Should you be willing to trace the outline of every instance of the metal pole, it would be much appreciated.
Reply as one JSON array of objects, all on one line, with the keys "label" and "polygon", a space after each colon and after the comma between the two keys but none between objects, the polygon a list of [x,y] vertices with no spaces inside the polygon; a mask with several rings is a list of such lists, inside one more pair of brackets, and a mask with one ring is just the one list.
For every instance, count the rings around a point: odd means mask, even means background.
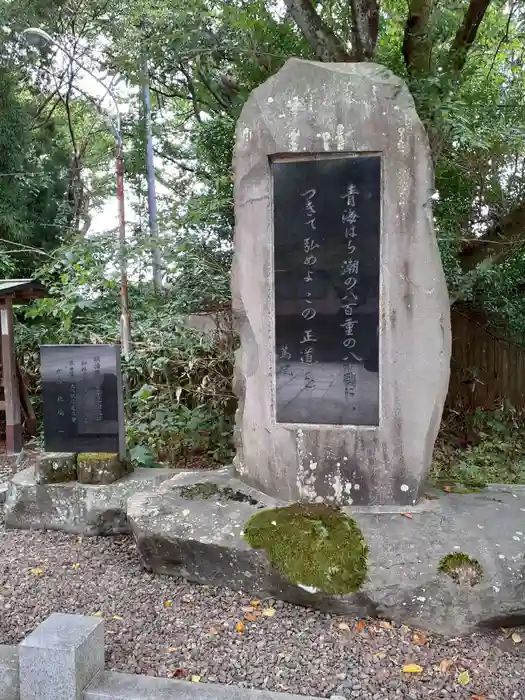
[{"label": "metal pole", "polygon": [[151,110],[151,101],[150,96],[148,62],[146,54],[144,60],[143,97],[145,119],[146,141],[147,179],[149,228],[152,241],[152,267],[154,287],[156,292],[160,292],[162,285],[161,257],[159,247],[158,234],[159,232],[157,214],[156,190],[152,129]]},{"label": "metal pole", "polygon": [[117,146],[116,162],[117,194],[119,217],[119,247],[121,290],[121,307],[120,332],[123,355],[125,359],[129,358],[131,348],[130,325],[130,316],[128,298],[128,289],[127,266],[126,243],[125,210],[124,183],[124,166],[121,143],[119,142]]}]

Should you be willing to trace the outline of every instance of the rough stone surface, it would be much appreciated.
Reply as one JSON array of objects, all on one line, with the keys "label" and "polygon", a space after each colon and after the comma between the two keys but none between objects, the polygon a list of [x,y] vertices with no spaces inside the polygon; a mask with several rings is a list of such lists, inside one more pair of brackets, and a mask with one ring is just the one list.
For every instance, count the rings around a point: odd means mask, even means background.
[{"label": "rough stone surface", "polygon": [[0,505],[4,503],[5,503],[6,500],[8,487],[7,482],[3,483],[0,483]]},{"label": "rough stone surface", "polygon": [[[523,554],[525,538],[525,491],[511,487],[492,487],[478,494],[443,495],[409,518],[397,513],[352,512],[351,508],[345,510],[360,526],[369,549],[368,578],[358,593],[340,596],[331,596],[290,584],[272,567],[263,551],[251,549],[242,538],[243,524],[261,504],[272,507],[268,499],[254,491],[249,492],[259,502],[222,502],[217,498],[186,500],[180,496],[180,485],[190,482],[190,475],[180,475],[162,485],[157,493],[140,494],[130,499],[128,515],[142,561],[148,569],[164,574],[181,575],[191,581],[251,591],[261,597],[267,595],[334,614],[385,617],[396,622],[450,636],[468,633],[484,625],[506,627],[525,622],[525,563]],[[480,561],[483,574],[481,582],[473,587],[460,586],[438,570],[440,560],[447,554],[460,551]]]},{"label": "rough stone surface", "polygon": [[[471,636],[446,640],[438,635],[427,635],[427,643],[412,641],[413,629],[395,624],[388,626],[376,620],[332,615],[265,597],[254,611],[262,613],[252,622],[243,617],[255,608],[250,604],[257,596],[249,592],[200,585],[143,570],[132,538],[128,535],[109,537],[79,537],[61,532],[9,530],[2,528],[0,510],[0,641],[15,645],[54,611],[81,614],[104,613],[106,628],[106,668],[113,671],[189,680],[195,674],[201,676],[201,683],[216,683],[329,698],[335,694],[350,700],[442,700],[470,700],[474,694],[490,700],[522,700],[525,696],[525,643],[514,643],[511,635],[518,632],[525,640],[525,628],[477,632]],[[419,674],[403,674],[400,667],[407,663],[418,663],[424,670]],[[472,682],[465,688],[457,683],[458,674],[468,670]],[[443,659],[455,660],[445,673],[439,669]],[[236,622],[244,619],[244,633],[237,633]],[[45,571],[37,577],[30,572],[36,565]],[[266,608],[275,610],[273,617],[262,614]]]},{"label": "rough stone surface", "polygon": [[[337,504],[413,504],[429,469],[448,385],[451,341],[449,300],[432,222],[431,202],[433,176],[426,135],[405,84],[384,67],[367,63],[329,64],[290,59],[278,73],[254,91],[246,103],[237,126],[235,154],[235,202],[236,222],[232,284],[233,310],[242,344],[236,355],[235,390],[239,400],[236,428],[237,455],[235,465],[240,478],[267,493],[289,501],[322,499]],[[333,152],[343,153],[378,152],[382,154],[382,193],[380,348],[380,427],[293,425],[275,423],[275,360],[274,333],[272,184],[268,156],[274,153],[302,153]]]},{"label": "rough stone surface", "polygon": [[76,480],[76,453],[45,453],[38,456],[34,461],[35,467],[35,479],[37,484],[44,484],[61,483]]},{"label": "rough stone surface", "polygon": [[129,532],[129,527],[126,515],[126,504],[130,495],[139,491],[151,490],[173,475],[173,469],[140,469],[112,484],[106,485],[86,485],[75,482],[60,484],[38,485],[35,480],[34,467],[30,467],[14,476],[9,483],[5,508],[5,523],[8,528],[61,530],[67,532],[89,535],[105,535]]},{"label": "rough stone surface", "polygon": [[83,484],[106,485],[113,483],[132,471],[131,463],[126,460],[121,459],[118,454],[92,453],[82,453],[77,455],[77,477],[79,482]]},{"label": "rough stone surface", "polygon": [[47,619],[19,645],[20,678],[20,700],[81,700],[83,691],[88,684],[104,667],[104,621],[94,617],[54,613]]},{"label": "rough stone surface", "polygon": [[0,700],[19,700],[19,669],[18,650],[17,646],[0,645]]},{"label": "rough stone surface", "polygon": [[[263,553],[253,550],[242,538],[241,533],[245,520],[259,507],[274,507],[280,503],[231,478],[228,468],[217,472],[188,472],[179,474],[167,481],[155,492],[133,495],[128,502],[128,517],[140,556],[146,568],[162,574],[183,576],[189,580],[204,584],[214,580],[215,584],[237,589],[246,588],[246,582],[264,580],[267,567],[267,560]],[[222,496],[222,489],[230,489],[234,493],[245,493],[246,501],[231,500]],[[193,491],[207,491],[206,486],[214,484],[220,492],[204,499]],[[189,492],[190,497],[182,495]]]},{"label": "rough stone surface", "polygon": [[84,694],[84,700],[154,700],[231,700],[316,700],[310,696],[301,696],[272,692],[265,690],[250,690],[229,685],[222,685],[210,683],[202,684],[166,679],[155,678],[111,672],[105,672],[96,677]]}]

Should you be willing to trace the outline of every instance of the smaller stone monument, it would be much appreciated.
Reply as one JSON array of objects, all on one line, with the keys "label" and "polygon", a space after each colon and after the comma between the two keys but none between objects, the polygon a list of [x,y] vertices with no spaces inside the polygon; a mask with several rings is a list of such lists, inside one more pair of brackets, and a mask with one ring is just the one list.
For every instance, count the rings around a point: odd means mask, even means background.
[{"label": "smaller stone monument", "polygon": [[118,453],[123,460],[126,456],[123,397],[120,363],[120,347],[112,345],[41,345],[42,404],[43,408],[45,450],[51,452],[96,453]]},{"label": "smaller stone monument", "polygon": [[236,429],[236,472],[242,480],[270,495],[288,501],[324,502],[332,505],[415,504],[428,472],[448,386],[451,342],[449,301],[432,219],[433,173],[427,138],[406,85],[383,66],[367,63],[319,63],[290,59],[279,73],[251,93],[238,122],[234,160],[236,222],[232,276],[233,309],[242,342],[236,356],[235,387],[239,402]]}]

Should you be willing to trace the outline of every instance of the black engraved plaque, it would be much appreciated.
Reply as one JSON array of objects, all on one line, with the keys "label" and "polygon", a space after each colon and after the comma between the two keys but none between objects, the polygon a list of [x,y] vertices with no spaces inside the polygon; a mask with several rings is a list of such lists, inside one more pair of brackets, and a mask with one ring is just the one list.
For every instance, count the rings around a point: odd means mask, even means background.
[{"label": "black engraved plaque", "polygon": [[381,197],[381,159],[379,155],[354,156],[320,154],[301,157],[277,156],[272,159],[274,218],[274,271],[276,362],[276,418],[278,422],[292,423],[377,426],[379,422],[379,328]]},{"label": "black engraved plaque", "polygon": [[118,453],[125,458],[125,441],[122,384],[120,366],[120,347],[108,345],[45,345],[40,347],[45,450],[64,452],[99,452]]}]

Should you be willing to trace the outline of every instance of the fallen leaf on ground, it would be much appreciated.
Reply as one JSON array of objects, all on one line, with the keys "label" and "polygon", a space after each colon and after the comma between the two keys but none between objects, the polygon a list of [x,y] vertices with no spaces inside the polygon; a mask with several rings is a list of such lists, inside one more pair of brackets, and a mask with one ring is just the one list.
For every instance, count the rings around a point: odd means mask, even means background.
[{"label": "fallen leaf on ground", "polygon": [[244,619],[249,622],[255,622],[259,616],[255,614],[253,612],[251,613],[247,613],[244,615]]},{"label": "fallen leaf on ground", "polygon": [[72,567],[73,569],[78,570],[80,568],[80,564],[77,562],[72,565]]},{"label": "fallen leaf on ground", "polygon": [[407,625],[403,624],[401,627],[401,631],[405,634],[409,632],[410,630],[410,629]]},{"label": "fallen leaf on ground", "polygon": [[404,665],[402,669],[404,673],[421,673],[423,672],[423,668],[417,664],[406,664],[408,665]]},{"label": "fallen leaf on ground", "polygon": [[444,486],[443,489],[444,492],[447,493],[451,493],[451,487],[449,486]]},{"label": "fallen leaf on ground", "polygon": [[520,643],[522,641],[521,636],[517,633],[513,633],[511,636],[512,641],[516,644]]},{"label": "fallen leaf on ground", "polygon": [[40,568],[34,568],[29,571],[30,574],[37,576],[43,575],[44,571],[44,569]]},{"label": "fallen leaf on ground", "polygon": [[486,700],[486,696],[474,695],[473,695],[471,699],[472,700]]},{"label": "fallen leaf on ground", "polygon": [[467,670],[460,673],[457,680],[458,683],[463,686],[467,686],[470,682],[470,678],[469,673]]},{"label": "fallen leaf on ground", "polygon": [[192,681],[190,682],[199,683],[201,679],[202,678],[198,675],[192,675],[190,679]]},{"label": "fallen leaf on ground", "polygon": [[356,631],[357,633],[361,633],[364,629],[366,624],[364,620],[359,620],[356,625]]},{"label": "fallen leaf on ground", "polygon": [[262,614],[267,617],[271,617],[275,616],[276,612],[277,611],[273,608],[269,607],[264,609]]},{"label": "fallen leaf on ground", "polygon": [[219,634],[218,630],[214,627],[211,627],[209,630],[208,634],[211,635],[217,635]]},{"label": "fallen leaf on ground", "polygon": [[242,621],[238,621],[235,626],[235,630],[240,633],[244,632],[245,626],[243,622]]},{"label": "fallen leaf on ground", "polygon": [[384,629],[392,629],[393,627],[392,623],[391,623],[387,621],[383,620],[379,622],[379,626]]},{"label": "fallen leaf on ground", "polygon": [[163,602],[163,606],[167,608],[171,607],[172,605],[172,600],[167,600]]},{"label": "fallen leaf on ground", "polygon": [[179,650],[175,647],[168,647],[167,650],[167,652],[172,653],[176,652]]},{"label": "fallen leaf on ground", "polygon": [[[341,622],[338,626],[338,629],[344,631],[349,631],[350,629],[349,625],[346,623],[345,622]],[[358,625],[360,624],[359,622]],[[360,622],[362,622],[361,620]]]},{"label": "fallen leaf on ground", "polygon": [[185,672],[184,669],[180,668],[178,668],[170,674],[170,675],[175,678],[181,678],[185,676]]},{"label": "fallen leaf on ground", "polygon": [[385,657],[386,655],[386,651],[382,650],[379,651],[375,653],[375,655],[377,658],[381,659]]},{"label": "fallen leaf on ground", "polygon": [[103,617],[104,615],[103,611],[97,611],[93,613],[91,613],[91,616],[99,617]]},{"label": "fallen leaf on ground", "polygon": [[451,666],[453,665],[454,661],[451,659],[444,659],[439,663],[439,668],[440,672],[445,673],[447,673]]},{"label": "fallen leaf on ground", "polygon": [[414,631],[412,635],[412,641],[414,644],[423,645],[427,642],[427,638],[424,633],[423,633],[419,631]]},{"label": "fallen leaf on ground", "polygon": [[413,515],[409,513],[401,513],[401,515],[409,519],[413,519]]},{"label": "fallen leaf on ground", "polygon": [[260,606],[260,600],[252,600],[251,602],[251,606],[255,607],[255,608]]},{"label": "fallen leaf on ground", "polygon": [[111,619],[119,621],[123,620],[124,619],[120,616],[116,615],[113,615]]}]

